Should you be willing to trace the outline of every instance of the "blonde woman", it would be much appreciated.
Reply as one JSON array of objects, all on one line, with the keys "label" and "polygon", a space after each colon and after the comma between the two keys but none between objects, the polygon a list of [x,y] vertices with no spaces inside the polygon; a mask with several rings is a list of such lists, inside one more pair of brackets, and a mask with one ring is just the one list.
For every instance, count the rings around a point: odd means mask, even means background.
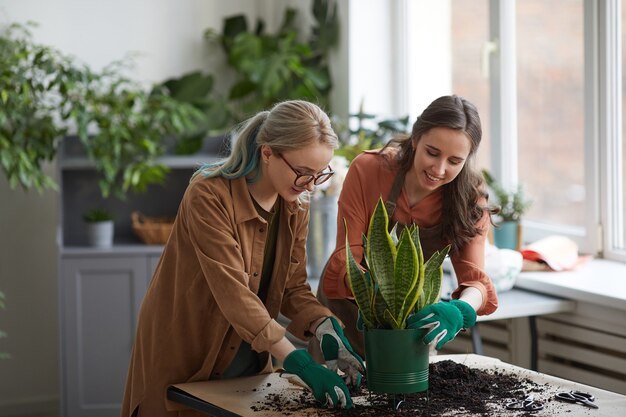
[{"label": "blonde woman", "polygon": [[[358,383],[363,369],[361,358],[353,352],[338,322],[329,310],[317,301],[307,283],[305,249],[308,221],[308,209],[303,197],[334,174],[329,164],[338,142],[327,115],[316,105],[303,101],[286,101],[258,114],[246,122],[238,134],[231,154],[225,161],[203,167],[194,174],[181,202],[174,226],[141,307],[121,416],[163,417],[176,415],[180,406],[166,399],[166,390],[169,384],[252,375],[272,371],[270,355],[282,362],[286,371],[296,375],[305,382],[322,405],[350,408],[352,404],[346,383]],[[305,340],[315,335],[324,342],[323,349],[329,368],[322,367],[304,350],[295,348],[285,336],[285,329],[275,320],[280,312],[290,319],[289,332]],[[345,381],[334,372],[338,367],[348,376]],[[195,415],[193,411],[185,411],[184,416]]]}]

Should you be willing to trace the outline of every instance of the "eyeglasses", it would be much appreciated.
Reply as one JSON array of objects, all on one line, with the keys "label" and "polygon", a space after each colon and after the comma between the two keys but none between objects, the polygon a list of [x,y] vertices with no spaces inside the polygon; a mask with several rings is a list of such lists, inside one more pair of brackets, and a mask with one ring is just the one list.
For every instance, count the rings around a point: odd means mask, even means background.
[{"label": "eyeglasses", "polygon": [[307,186],[312,181],[315,185],[319,185],[330,179],[334,173],[329,164],[327,168],[330,171],[326,171],[316,175],[310,174],[303,174],[294,168],[284,157],[281,153],[276,154],[283,160],[296,175],[296,177],[294,180],[294,185],[298,187],[303,187]]}]

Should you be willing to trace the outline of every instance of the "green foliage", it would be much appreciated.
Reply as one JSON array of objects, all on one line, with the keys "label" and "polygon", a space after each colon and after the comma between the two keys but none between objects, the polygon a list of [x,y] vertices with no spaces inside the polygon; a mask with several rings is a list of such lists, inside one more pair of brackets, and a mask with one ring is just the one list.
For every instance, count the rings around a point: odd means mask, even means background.
[{"label": "green foliage", "polygon": [[488,170],[483,169],[482,174],[488,186],[493,192],[497,200],[497,204],[500,206],[500,210],[497,216],[503,221],[520,221],[524,213],[530,208],[532,201],[526,197],[523,188],[521,184],[518,185],[515,191],[511,191],[507,190],[496,181]]},{"label": "green foliage", "polygon": [[102,222],[107,221],[113,220],[113,214],[106,209],[102,208],[96,208],[88,211],[83,214],[83,220],[88,223]]},{"label": "green foliage", "polygon": [[100,175],[99,185],[104,198],[113,195],[123,200],[129,190],[145,191],[148,184],[163,182],[168,168],[157,163],[157,158],[164,153],[163,137],[192,130],[200,113],[192,106],[172,99],[162,87],[147,91],[124,75],[124,62],[113,63],[99,73],[75,62],[55,49],[34,42],[28,26],[13,24],[0,34],[0,58],[4,64],[0,75],[0,95],[3,111],[0,115],[0,164],[12,189],[18,188],[57,189],[57,184],[42,171],[42,164],[55,158],[61,138],[70,132],[70,125],[76,132]]},{"label": "green foliage", "polygon": [[168,91],[171,97],[183,103],[187,103],[197,109],[201,117],[194,129],[190,129],[179,136],[176,142],[175,153],[181,155],[192,154],[199,151],[206,136],[220,134],[232,125],[232,116],[225,99],[216,94],[212,94],[214,83],[214,75],[205,75],[198,71],[194,71],[177,78],[170,78],[163,83],[163,87]]},{"label": "green foliage", "polygon": [[[335,128],[339,133],[341,145],[335,152],[336,155],[343,156],[350,162],[358,155],[364,151],[382,147],[394,136],[398,134],[408,134],[410,130],[408,116],[400,118],[382,119],[375,115],[363,112],[363,103],[358,113],[350,115],[348,126],[344,126],[339,122],[335,121]],[[349,126],[352,121],[356,124],[356,128],[350,130]]]},{"label": "green foliage", "polygon": [[[0,291],[0,309],[5,309],[5,297],[4,293]],[[10,358],[10,356],[8,353],[0,351],[0,360]],[[5,331],[0,330],[0,339],[6,337],[7,335]]]},{"label": "green foliage", "polygon": [[14,189],[20,186],[24,189],[34,188],[40,191],[47,189],[57,189],[56,183],[42,171],[42,165],[53,160],[56,154],[58,140],[66,132],[65,128],[58,125],[53,118],[60,103],[62,94],[61,90],[62,82],[68,83],[77,81],[65,58],[51,48],[33,43],[26,27],[14,24],[8,27],[0,35],[0,60],[2,67],[0,74],[0,99],[2,111],[0,113],[0,166],[5,173],[10,187]]},{"label": "green foliage", "polygon": [[226,56],[228,64],[236,74],[235,83],[230,87],[228,96],[235,120],[240,120],[249,115],[270,107],[277,102],[288,99],[302,99],[312,101],[328,108],[328,95],[332,87],[327,55],[330,48],[337,44],[338,36],[337,3],[326,0],[313,0],[313,16],[316,22],[306,42],[300,40],[304,37],[299,33],[298,10],[288,7],[284,12],[282,23],[276,33],[266,33],[264,21],[257,20],[254,30],[249,27],[245,15],[234,16],[225,19],[222,34],[218,36],[208,36],[209,40],[218,40]]},{"label": "green foliage", "polygon": [[365,325],[369,328],[383,328],[402,329],[406,327],[406,319],[410,314],[438,301],[440,293],[443,274],[441,265],[450,248],[449,246],[437,252],[425,263],[419,237],[419,231],[416,225],[405,227],[397,239],[395,228],[389,233],[389,218],[383,202],[380,198],[370,221],[367,235],[364,239],[364,251],[367,271],[363,272],[352,255],[346,234],[347,270],[351,288]]},{"label": "green foliage", "polygon": [[103,197],[113,195],[120,199],[124,199],[129,190],[144,192],[149,184],[162,183],[169,169],[156,160],[164,154],[164,137],[193,130],[195,126],[195,119],[200,117],[197,110],[172,98],[160,86],[148,92],[131,80],[122,76],[122,63],[113,63],[101,73],[95,73],[87,69],[83,70],[83,82],[75,88],[70,97],[70,113],[77,125],[78,136],[85,147],[88,156],[94,163],[101,176],[99,184]]},{"label": "green foliage", "polygon": [[313,0],[312,12],[314,23],[307,37],[300,33],[301,25],[298,19],[298,10],[291,8],[285,9],[281,26],[275,33],[268,33],[265,29],[265,22],[259,19],[253,29],[244,14],[231,16],[224,19],[221,34],[211,28],[206,30],[205,37],[210,46],[216,46],[222,50],[233,82],[228,89],[225,97],[214,91],[215,76],[194,72],[168,80],[163,84],[174,98],[193,105],[204,114],[204,119],[197,130],[182,138],[177,153],[198,151],[203,137],[222,133],[233,125],[262,110],[268,109],[277,102],[290,99],[302,99],[316,103],[329,110],[329,96],[332,86],[327,53],[338,43],[339,28],[337,14],[337,3],[332,0]]}]

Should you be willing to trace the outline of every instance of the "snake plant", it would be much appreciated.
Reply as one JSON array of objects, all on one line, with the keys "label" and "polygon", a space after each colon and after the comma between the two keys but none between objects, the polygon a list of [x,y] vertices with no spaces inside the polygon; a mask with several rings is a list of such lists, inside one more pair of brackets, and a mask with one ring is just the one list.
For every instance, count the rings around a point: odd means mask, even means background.
[{"label": "snake plant", "polygon": [[402,329],[406,328],[406,319],[410,314],[438,301],[442,282],[442,263],[449,251],[450,245],[436,252],[425,263],[419,237],[419,228],[415,225],[404,227],[397,239],[396,226],[390,233],[388,215],[383,201],[380,199],[370,220],[367,236],[364,236],[365,261],[367,270],[363,271],[355,259],[350,249],[346,227],[346,257],[349,282],[365,326],[370,329],[381,328]]}]

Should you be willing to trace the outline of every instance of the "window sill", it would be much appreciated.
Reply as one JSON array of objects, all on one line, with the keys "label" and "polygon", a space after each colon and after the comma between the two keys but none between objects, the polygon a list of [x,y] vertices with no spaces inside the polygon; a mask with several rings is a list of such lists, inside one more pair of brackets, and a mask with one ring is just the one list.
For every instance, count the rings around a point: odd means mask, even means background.
[{"label": "window sill", "polygon": [[626,311],[626,263],[619,262],[602,259],[593,259],[575,271],[559,272],[523,272],[517,278],[515,286],[519,288],[535,291],[541,293],[594,304]]}]

